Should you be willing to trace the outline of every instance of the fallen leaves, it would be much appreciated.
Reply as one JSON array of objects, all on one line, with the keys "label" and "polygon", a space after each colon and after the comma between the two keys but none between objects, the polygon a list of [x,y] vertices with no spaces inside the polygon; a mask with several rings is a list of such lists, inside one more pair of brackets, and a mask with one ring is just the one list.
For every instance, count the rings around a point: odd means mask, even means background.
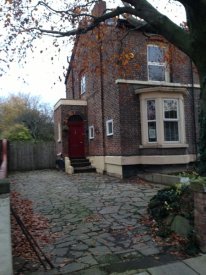
[{"label": "fallen leaves", "polygon": [[91,215],[87,216],[84,220],[85,223],[96,222],[100,221],[101,219],[102,221],[102,215],[96,214]]},{"label": "fallen leaves", "polygon": [[[16,192],[11,192],[11,203],[12,207],[17,214],[20,218],[29,232],[33,237],[41,248],[46,244],[50,243],[52,240],[51,236],[49,233],[49,225],[48,220],[39,214],[34,212],[32,206],[32,201],[27,199],[21,198],[20,194]],[[16,220],[12,214],[11,221],[12,244],[13,256],[18,257],[33,261],[38,261],[37,257],[26,238]]]},{"label": "fallen leaves", "polygon": [[173,232],[166,238],[165,238],[158,236],[159,228],[157,222],[153,219],[152,219],[148,216],[141,219],[141,223],[150,228],[152,237],[152,239],[158,246],[162,247],[164,251],[170,253],[168,254],[174,255],[181,259],[182,258],[184,258],[188,256],[184,251],[183,247],[187,244],[188,240],[188,239]]}]

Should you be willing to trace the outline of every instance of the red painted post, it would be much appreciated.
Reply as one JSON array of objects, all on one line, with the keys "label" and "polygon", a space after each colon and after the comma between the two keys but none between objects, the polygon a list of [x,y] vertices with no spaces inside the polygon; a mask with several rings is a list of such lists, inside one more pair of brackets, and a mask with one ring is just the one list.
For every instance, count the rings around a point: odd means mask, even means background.
[{"label": "red painted post", "polygon": [[0,179],[6,178],[7,176],[7,146],[8,148],[7,144],[8,144],[6,139],[3,139],[2,142],[2,162],[0,168]]}]

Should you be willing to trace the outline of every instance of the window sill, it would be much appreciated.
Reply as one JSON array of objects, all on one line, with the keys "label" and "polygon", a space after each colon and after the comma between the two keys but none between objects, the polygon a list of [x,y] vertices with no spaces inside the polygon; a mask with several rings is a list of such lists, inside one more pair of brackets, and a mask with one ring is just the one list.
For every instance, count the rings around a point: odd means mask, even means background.
[{"label": "window sill", "polygon": [[146,149],[152,148],[150,149],[155,148],[187,148],[190,146],[187,144],[183,144],[177,143],[179,144],[172,143],[174,144],[150,144],[140,145],[139,148],[142,149],[148,148]]}]

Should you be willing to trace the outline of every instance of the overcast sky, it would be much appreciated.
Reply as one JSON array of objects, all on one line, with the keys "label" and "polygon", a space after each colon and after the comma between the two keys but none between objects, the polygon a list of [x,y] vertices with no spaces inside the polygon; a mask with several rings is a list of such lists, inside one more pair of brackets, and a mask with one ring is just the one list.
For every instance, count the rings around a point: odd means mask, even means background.
[{"label": "overcast sky", "polygon": [[[0,78],[0,96],[6,96],[10,93],[15,93],[21,92],[39,96],[43,102],[48,103],[52,106],[61,98],[65,98],[65,89],[63,72],[67,71],[63,67],[67,68],[68,66],[67,57],[70,56],[71,48],[69,45],[68,39],[65,39],[67,46],[62,46],[60,53],[52,44],[52,38],[45,37],[37,42],[37,48],[34,53],[28,52],[27,62],[23,67],[23,63],[12,63],[8,72]],[[165,13],[178,24],[185,20],[184,10],[179,6],[175,5],[171,6],[168,5],[168,0],[150,0],[154,5],[158,6],[158,10]],[[49,49],[41,54],[40,51],[47,47]],[[161,2],[161,7],[157,4]],[[60,45],[63,39],[61,38]],[[54,56],[53,65],[52,60]],[[54,57],[55,53],[57,57]],[[60,77],[62,81],[58,78]]]}]

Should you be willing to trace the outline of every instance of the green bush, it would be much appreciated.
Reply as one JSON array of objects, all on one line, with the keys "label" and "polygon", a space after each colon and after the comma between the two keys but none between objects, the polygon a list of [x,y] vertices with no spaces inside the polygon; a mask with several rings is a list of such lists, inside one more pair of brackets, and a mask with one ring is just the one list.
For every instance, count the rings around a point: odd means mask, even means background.
[{"label": "green bush", "polygon": [[7,132],[4,133],[4,138],[6,138],[11,141],[17,140],[24,141],[32,140],[32,137],[28,129],[28,127],[27,129],[24,125],[18,124],[16,124],[11,127],[10,128]]},{"label": "green bush", "polygon": [[150,201],[148,208],[150,214],[156,221],[166,218],[168,215],[175,214],[175,215],[180,214],[184,216],[186,215],[185,211],[183,211],[182,207],[185,208],[182,204],[182,200],[183,196],[189,195],[191,193],[190,188],[190,187],[185,185],[177,184],[178,185],[171,186],[158,191],[158,192]]}]

